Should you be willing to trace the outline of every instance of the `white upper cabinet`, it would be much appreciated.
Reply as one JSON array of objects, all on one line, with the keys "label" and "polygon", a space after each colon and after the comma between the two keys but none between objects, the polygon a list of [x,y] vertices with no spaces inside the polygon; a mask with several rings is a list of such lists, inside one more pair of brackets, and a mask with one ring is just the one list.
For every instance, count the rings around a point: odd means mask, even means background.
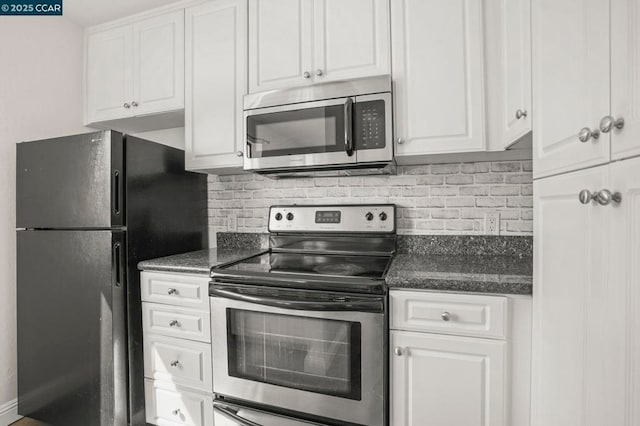
[{"label": "white upper cabinet", "polygon": [[134,71],[133,80],[134,84],[133,101],[137,105],[132,105],[133,112],[138,115],[160,112],[168,110],[180,109],[184,107],[184,14],[182,10],[142,21],[133,25],[133,55]]},{"label": "white upper cabinet", "polygon": [[490,150],[505,149],[532,130],[531,80],[531,0],[491,0],[484,3],[485,34],[486,82],[487,121],[489,142],[492,146]]},{"label": "white upper cabinet", "polygon": [[[599,129],[602,118],[610,115],[610,29],[616,27],[617,23],[610,24],[610,0],[568,0],[562,1],[542,0],[533,2],[532,13],[533,32],[534,120],[534,177],[541,177],[606,163],[610,160],[611,133]],[[627,78],[627,85],[633,80]]]},{"label": "white upper cabinet", "polygon": [[390,43],[389,0],[314,0],[314,65],[313,72],[316,82],[341,80],[373,75],[388,74],[390,69]]},{"label": "white upper cabinet", "polygon": [[[183,9],[116,26],[102,26],[88,29],[86,35],[86,124],[93,124],[108,121],[180,110],[184,107],[184,16]],[[167,121],[171,128],[176,126],[174,121]],[[127,124],[120,128],[115,124],[114,128],[127,130]],[[159,121],[156,124],[163,128]]]},{"label": "white upper cabinet", "polygon": [[392,54],[392,71],[395,84],[395,124],[397,141],[396,152],[400,162],[402,156],[479,151],[485,151],[485,137],[483,31],[483,17],[482,2],[475,0],[393,0],[391,4]]},{"label": "white upper cabinet", "polygon": [[185,119],[185,165],[188,170],[213,171],[220,173],[242,169],[243,145],[242,99],[247,90],[246,63],[246,0],[218,0],[191,7],[186,10],[186,96]]},{"label": "white upper cabinet", "polygon": [[[86,70],[86,78],[87,82],[86,95],[87,119],[88,123],[109,120],[121,117],[130,113],[130,103],[133,98],[132,27],[127,25],[96,33],[87,35]],[[129,106],[128,110],[125,104]]]},{"label": "white upper cabinet", "polygon": [[342,0],[249,0],[249,89],[251,93],[261,91],[389,73],[389,0],[354,0],[346,2]]},{"label": "white upper cabinet", "polygon": [[255,92],[279,88],[303,85],[312,81],[311,74],[313,70],[312,45],[312,0],[249,0],[249,86],[250,92]]},{"label": "white upper cabinet", "polygon": [[620,130],[614,126],[612,130],[612,159],[616,160],[628,157],[640,155],[640,31],[638,27],[640,20],[640,0],[616,0],[611,2],[611,73],[611,117],[614,122],[623,117],[625,126]]}]

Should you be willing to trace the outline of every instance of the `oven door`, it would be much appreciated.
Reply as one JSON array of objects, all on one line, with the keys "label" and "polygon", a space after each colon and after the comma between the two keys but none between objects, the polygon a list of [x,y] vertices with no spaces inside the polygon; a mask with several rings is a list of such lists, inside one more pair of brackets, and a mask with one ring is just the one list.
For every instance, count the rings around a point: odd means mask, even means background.
[{"label": "oven door", "polygon": [[355,164],[352,117],[353,113],[353,98],[344,98],[249,110],[244,112],[246,144],[244,160],[244,170],[285,169]]},{"label": "oven door", "polygon": [[383,426],[385,421],[385,379],[386,375],[384,301],[382,297],[352,296],[338,295],[334,298],[323,292],[233,286],[216,284],[211,286],[212,330],[216,342],[213,346],[214,393],[280,409],[356,425]]}]

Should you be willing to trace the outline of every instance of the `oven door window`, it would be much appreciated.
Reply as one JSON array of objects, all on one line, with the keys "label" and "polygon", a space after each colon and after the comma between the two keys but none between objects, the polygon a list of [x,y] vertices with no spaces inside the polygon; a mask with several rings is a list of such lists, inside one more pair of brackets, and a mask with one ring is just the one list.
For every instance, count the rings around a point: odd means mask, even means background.
[{"label": "oven door window", "polygon": [[260,382],[296,389],[357,400],[361,400],[361,323],[353,322],[268,313],[227,308],[228,371],[230,376]]},{"label": "oven door window", "polygon": [[247,117],[247,134],[248,154],[249,158],[277,157],[281,156],[326,153],[345,151],[345,130],[344,105],[332,105],[328,106],[251,115]]}]

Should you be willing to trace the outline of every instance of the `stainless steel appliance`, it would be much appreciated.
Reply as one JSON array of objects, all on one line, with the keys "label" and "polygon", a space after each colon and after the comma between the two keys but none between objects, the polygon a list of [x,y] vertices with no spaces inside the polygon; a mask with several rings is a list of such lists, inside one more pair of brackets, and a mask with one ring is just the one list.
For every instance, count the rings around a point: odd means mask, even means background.
[{"label": "stainless steel appliance", "polygon": [[389,174],[395,172],[393,144],[391,79],[389,75],[319,84],[311,86],[251,94],[244,97],[244,116],[246,143],[244,155],[244,169],[274,177],[290,177],[312,175]]},{"label": "stainless steel appliance", "polygon": [[17,192],[16,203],[17,249],[17,305],[18,413],[55,426],[119,425],[145,425],[140,289],[137,263],[141,260],[202,248],[206,237],[206,176],[184,171],[184,155],[182,151],[112,131],[92,133],[17,144]]},{"label": "stainless steel appliance", "polygon": [[274,424],[274,416],[285,415],[296,420],[294,424],[352,425],[383,426],[387,424],[387,309],[384,277],[396,247],[395,205],[352,205],[348,206],[273,206],[269,214],[270,249],[264,253],[212,269],[210,288],[212,315],[212,334],[218,338],[213,348],[214,391],[218,397],[214,407],[219,415],[244,419],[262,426]]}]

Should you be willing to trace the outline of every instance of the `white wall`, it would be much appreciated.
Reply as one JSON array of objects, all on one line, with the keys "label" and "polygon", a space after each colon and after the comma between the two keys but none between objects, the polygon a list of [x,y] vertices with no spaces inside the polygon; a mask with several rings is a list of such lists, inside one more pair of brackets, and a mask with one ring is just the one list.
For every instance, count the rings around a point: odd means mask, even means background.
[{"label": "white wall", "polygon": [[16,397],[16,337],[15,280],[16,274],[15,239],[15,144],[20,141],[38,139],[88,131],[82,125],[82,71],[83,33],[81,28],[63,17],[4,17],[0,18],[0,346],[0,425],[9,420],[8,416],[3,418],[3,410],[11,409]]}]

